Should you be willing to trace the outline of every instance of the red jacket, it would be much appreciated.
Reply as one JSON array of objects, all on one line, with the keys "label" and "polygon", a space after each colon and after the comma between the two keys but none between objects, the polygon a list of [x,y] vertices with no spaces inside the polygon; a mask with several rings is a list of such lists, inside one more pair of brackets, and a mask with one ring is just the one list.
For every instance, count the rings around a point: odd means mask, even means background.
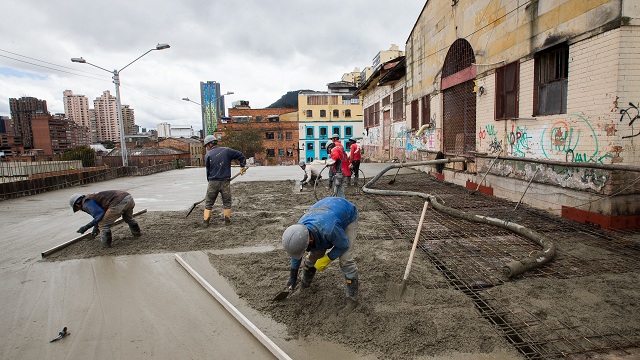
[{"label": "red jacket", "polygon": [[344,176],[349,177],[351,176],[351,172],[349,168],[349,160],[346,153],[344,152],[344,148],[341,146],[335,146],[331,151],[330,155],[331,159],[335,160],[335,164],[332,166],[331,171],[335,174],[340,167]]},{"label": "red jacket", "polygon": [[353,143],[350,147],[350,160],[353,161],[357,161],[361,160],[361,148],[359,144],[355,143]]}]

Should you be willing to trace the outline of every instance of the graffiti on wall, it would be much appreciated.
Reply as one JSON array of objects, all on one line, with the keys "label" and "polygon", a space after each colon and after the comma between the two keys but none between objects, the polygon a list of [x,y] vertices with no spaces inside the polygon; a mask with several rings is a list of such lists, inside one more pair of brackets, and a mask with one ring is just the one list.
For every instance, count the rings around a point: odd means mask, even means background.
[{"label": "graffiti on wall", "polygon": [[510,133],[508,138],[509,144],[509,151],[510,155],[520,157],[524,157],[531,148],[529,144],[529,140],[531,137],[528,132],[526,126],[518,126],[512,125],[512,129]]},{"label": "graffiti on wall", "polygon": [[599,146],[598,137],[593,127],[587,119],[580,115],[575,114],[568,115],[577,118],[578,124],[584,126],[577,126],[571,125],[572,121],[568,121],[559,120],[552,124],[550,130],[545,126],[541,135],[541,145],[544,156],[547,158],[555,154],[564,154],[566,162],[575,162],[598,163],[602,164],[604,159],[613,157],[608,153],[601,153]]},{"label": "graffiti on wall", "polygon": [[502,140],[498,140],[498,133],[493,124],[485,125],[485,127],[480,129],[478,133],[479,147],[482,147],[482,142],[487,140],[488,138],[489,144],[488,146],[491,153],[495,153],[502,152],[503,148]]},{"label": "graffiti on wall", "polygon": [[[633,124],[635,120],[640,118],[640,110],[637,106],[630,102],[628,108],[620,110],[621,117],[619,118],[621,123],[625,118],[629,120],[629,125],[632,129],[633,133]],[[631,135],[621,137],[624,138],[631,138],[640,135],[640,131],[638,133]]]}]

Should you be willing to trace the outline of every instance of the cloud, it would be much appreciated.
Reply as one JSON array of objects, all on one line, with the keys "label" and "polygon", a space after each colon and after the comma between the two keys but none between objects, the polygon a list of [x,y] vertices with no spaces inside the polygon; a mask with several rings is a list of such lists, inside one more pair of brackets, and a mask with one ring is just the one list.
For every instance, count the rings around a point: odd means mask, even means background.
[{"label": "cloud", "polygon": [[[341,1],[278,0],[216,1],[199,0],[171,1],[138,0],[102,2],[71,0],[44,2],[37,0],[11,1],[3,5],[3,13],[8,14],[0,25],[4,41],[0,46],[0,115],[9,116],[9,98],[32,96],[46,100],[51,113],[63,113],[62,94],[65,89],[87,96],[90,103],[106,90],[115,93],[110,71],[122,68],[159,43],[170,43],[171,49],[151,52],[121,71],[121,101],[135,109],[137,125],[154,129],[159,121],[192,126],[198,131],[201,127],[200,108],[195,104],[180,100],[185,97],[200,102],[199,84],[202,80],[220,82],[223,93],[232,90],[235,94],[226,97],[227,107],[235,100],[247,100],[254,109],[268,106],[290,90],[303,89],[326,90],[326,83],[340,80],[343,73],[370,66],[376,53],[396,44],[402,49],[424,4],[410,0],[399,0],[392,2],[359,0]],[[79,57],[108,71],[69,61],[73,57]],[[25,31],[25,20],[30,31]]]}]

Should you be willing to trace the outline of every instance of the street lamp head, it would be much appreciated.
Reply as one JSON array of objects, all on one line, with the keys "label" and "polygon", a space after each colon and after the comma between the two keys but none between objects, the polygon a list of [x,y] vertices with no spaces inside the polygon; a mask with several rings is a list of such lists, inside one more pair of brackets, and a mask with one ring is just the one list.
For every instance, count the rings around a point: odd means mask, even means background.
[{"label": "street lamp head", "polygon": [[235,93],[233,91],[229,91],[224,95],[231,95]]},{"label": "street lamp head", "polygon": [[187,101],[192,101],[187,97],[183,97],[182,100]]},{"label": "street lamp head", "polygon": [[86,63],[86,60],[81,57],[79,58],[71,58],[72,63],[73,62],[80,63]]},{"label": "street lamp head", "polygon": [[171,45],[164,43],[160,44],[157,44],[156,48],[154,49],[159,50],[163,50],[171,47],[169,46]]}]

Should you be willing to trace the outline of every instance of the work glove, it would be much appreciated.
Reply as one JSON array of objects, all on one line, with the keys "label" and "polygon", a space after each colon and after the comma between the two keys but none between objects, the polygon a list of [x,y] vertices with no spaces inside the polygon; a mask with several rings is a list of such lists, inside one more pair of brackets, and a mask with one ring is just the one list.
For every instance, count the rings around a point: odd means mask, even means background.
[{"label": "work glove", "polygon": [[246,167],[242,167],[240,170],[240,174],[243,175],[244,175],[245,172],[246,174],[247,169]]},{"label": "work glove", "polygon": [[327,256],[329,255],[326,255],[316,261],[314,267],[319,271],[324,271],[327,266],[332,260]]},{"label": "work glove", "polygon": [[81,234],[84,234],[90,227],[91,229],[91,225],[85,225],[81,227],[80,227],[77,232]]},{"label": "work glove", "polygon": [[291,268],[290,271],[290,277],[287,283],[287,287],[293,290],[295,289],[297,284],[298,268]]},{"label": "work glove", "polygon": [[98,226],[94,226],[91,234],[92,238],[94,238],[99,235],[100,230],[99,232],[99,228]]}]

